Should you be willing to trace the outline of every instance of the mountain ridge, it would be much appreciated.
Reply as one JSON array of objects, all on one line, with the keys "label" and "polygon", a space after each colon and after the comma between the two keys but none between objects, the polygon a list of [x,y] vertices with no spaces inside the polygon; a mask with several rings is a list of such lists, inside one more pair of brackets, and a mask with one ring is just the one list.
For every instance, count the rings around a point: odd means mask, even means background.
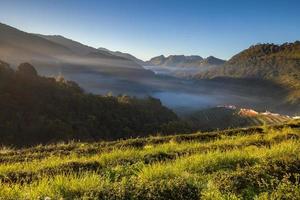
[{"label": "mountain ridge", "polygon": [[34,34],[36,35],[43,38],[53,42],[55,43],[66,47],[73,51],[75,53],[79,55],[85,56],[94,53],[96,53],[103,57],[112,58],[115,56],[116,60],[117,59],[123,58],[121,57],[110,54],[109,52],[100,50],[81,43],[71,39],[65,37],[60,35],[50,35]]},{"label": "mountain ridge", "polygon": [[143,66],[146,65],[146,62],[128,53],[126,53],[119,51],[112,51],[106,48],[101,47],[97,49],[100,50],[105,51],[113,55],[126,58],[127,59],[131,60],[137,63],[138,64]]},{"label": "mountain ridge", "polygon": [[28,61],[32,59],[32,57],[37,58],[39,57],[52,59],[56,56],[63,54],[64,55],[70,55],[73,53],[67,47],[57,44],[53,42],[34,35],[20,30],[5,24],[0,23],[0,55],[3,60],[9,61],[16,60],[17,54],[19,58],[14,64],[16,63],[18,64],[26,59]]}]

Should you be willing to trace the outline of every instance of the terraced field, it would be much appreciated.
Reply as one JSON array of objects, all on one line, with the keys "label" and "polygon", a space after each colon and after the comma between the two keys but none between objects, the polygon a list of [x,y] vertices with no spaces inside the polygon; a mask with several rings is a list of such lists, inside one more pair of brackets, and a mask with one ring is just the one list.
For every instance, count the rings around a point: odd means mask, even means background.
[{"label": "terraced field", "polygon": [[300,199],[300,121],[294,121],[281,125],[256,127],[215,132],[159,137],[132,139],[122,141],[91,143],[76,143],[60,144],[21,149],[2,148],[0,154],[0,199],[112,199],[117,200],[134,199],[157,200],[172,199],[177,200],[184,199],[188,200],[201,199]]},{"label": "terraced field", "polygon": [[286,116],[282,115],[271,115],[273,114],[266,115],[259,113],[256,115],[250,116],[239,113],[240,109],[230,109],[222,107],[214,107],[216,108],[211,108],[195,112],[195,113],[190,116],[188,116],[188,120],[197,126],[201,130],[207,131],[210,130],[217,130],[217,129],[221,130],[231,128],[245,127],[254,126],[258,126],[266,124],[270,125],[274,125],[279,123],[283,123],[290,120],[290,118]]}]

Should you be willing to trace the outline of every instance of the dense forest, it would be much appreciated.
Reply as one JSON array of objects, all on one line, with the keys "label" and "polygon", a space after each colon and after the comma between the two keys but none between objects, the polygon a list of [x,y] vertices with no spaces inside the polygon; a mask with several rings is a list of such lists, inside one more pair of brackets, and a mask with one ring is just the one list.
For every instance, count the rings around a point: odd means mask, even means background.
[{"label": "dense forest", "polygon": [[54,78],[42,77],[38,75],[34,67],[27,63],[20,64],[15,72],[7,63],[1,62],[0,67],[0,128],[1,132],[0,137],[1,144],[20,146],[71,140],[94,141],[103,139],[107,140],[123,138],[143,136],[152,134],[184,131],[184,125],[172,111],[162,105],[160,101],[151,97],[141,99],[125,96],[126,95],[116,97],[110,96],[103,96],[85,93],[75,82],[67,81],[63,77]]}]

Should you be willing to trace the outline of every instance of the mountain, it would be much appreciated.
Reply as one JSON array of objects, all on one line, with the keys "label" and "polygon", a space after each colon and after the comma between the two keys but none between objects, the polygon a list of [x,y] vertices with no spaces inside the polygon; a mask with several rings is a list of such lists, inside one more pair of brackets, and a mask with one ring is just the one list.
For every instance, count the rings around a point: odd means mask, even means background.
[{"label": "mountain", "polygon": [[201,78],[229,77],[238,78],[251,78],[267,80],[275,82],[286,88],[290,93],[288,96],[288,101],[293,102],[299,102],[300,98],[300,42],[298,41],[292,43],[285,43],[281,45],[269,44],[260,44],[252,46],[234,56],[229,60],[220,68],[212,69],[198,74],[194,77]]},{"label": "mountain", "polygon": [[210,56],[206,58],[201,62],[201,66],[206,66],[213,65],[217,66],[222,65],[227,61],[214,57],[215,56]]},{"label": "mountain", "polygon": [[98,48],[98,50],[101,50],[109,53],[116,56],[125,58],[133,61],[140,65],[144,66],[145,64],[146,66],[146,62],[142,61],[144,60],[139,59],[132,55],[128,53],[124,53],[119,51],[112,51],[105,48]]},{"label": "mountain", "polygon": [[162,55],[153,58],[146,62],[144,67],[147,69],[152,70],[154,73],[164,75],[182,78],[188,78],[192,77],[196,74],[198,74],[201,72],[221,66],[225,61],[211,56],[207,58],[203,58],[200,56],[192,55],[194,56],[175,55],[171,55],[167,57],[166,57]]},{"label": "mountain", "polygon": [[200,67],[217,66],[221,65],[226,61],[211,56],[205,59],[200,56],[192,55],[193,56],[175,55],[171,55],[167,57],[166,57],[162,55],[160,56],[158,56],[151,59],[146,63],[149,65],[161,66],[176,67]]},{"label": "mountain", "polygon": [[[21,62],[30,61],[37,61],[46,63],[49,62],[55,63],[56,62],[64,62],[66,57],[85,58],[91,54],[100,58],[105,58],[117,60],[124,60],[123,57],[116,56],[111,54],[106,51],[102,51],[82,44],[78,42],[68,39],[62,36],[49,36],[38,34],[33,34],[24,32],[17,29],[4,24],[0,24],[0,55],[3,60],[17,64]],[[136,65],[135,63],[131,63],[132,65]]]},{"label": "mountain", "polygon": [[227,76],[232,77],[242,77],[253,78],[272,79],[277,78],[283,76],[294,76],[299,79],[300,63],[300,42],[299,41],[292,43],[286,43],[281,45],[269,44],[260,44],[252,46],[234,56],[229,60],[223,66],[218,69],[213,70],[200,74],[205,77]]},{"label": "mountain", "polygon": [[[66,38],[62,36],[49,36],[27,33],[4,24],[0,24],[0,59],[10,63],[14,69],[21,63],[28,62],[35,66],[39,74],[49,76],[55,76],[61,73],[66,79],[75,81],[88,92],[93,92],[102,94],[111,91],[115,94],[126,93],[132,92],[133,95],[142,93],[146,93],[149,87],[144,84],[145,80],[156,78],[153,72],[145,69],[140,65],[129,59],[110,54],[109,52],[96,49]],[[130,87],[131,91],[127,92]]]},{"label": "mountain", "polygon": [[147,63],[149,64],[147,65],[163,66],[182,67],[186,67],[194,65],[193,67],[195,67],[195,63],[197,63],[203,61],[203,58],[199,56],[193,56],[175,55],[171,55],[167,57],[163,56],[165,55],[161,55],[150,59]]}]

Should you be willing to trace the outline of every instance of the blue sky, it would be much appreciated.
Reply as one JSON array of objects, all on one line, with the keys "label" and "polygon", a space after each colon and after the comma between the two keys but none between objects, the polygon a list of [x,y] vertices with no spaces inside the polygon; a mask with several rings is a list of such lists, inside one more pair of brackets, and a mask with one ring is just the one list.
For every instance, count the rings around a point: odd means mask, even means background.
[{"label": "blue sky", "polygon": [[162,54],[167,55],[173,54],[200,55],[204,57],[211,55],[225,59],[229,58],[238,52],[253,44],[266,42],[275,43],[291,42],[300,39],[300,0],[294,0],[206,0],[184,0],[180,1],[170,0],[87,0],[0,0],[0,22],[7,24],[28,32],[62,35],[93,47],[103,47],[113,50],[117,50],[130,53],[140,58],[145,59]]}]

